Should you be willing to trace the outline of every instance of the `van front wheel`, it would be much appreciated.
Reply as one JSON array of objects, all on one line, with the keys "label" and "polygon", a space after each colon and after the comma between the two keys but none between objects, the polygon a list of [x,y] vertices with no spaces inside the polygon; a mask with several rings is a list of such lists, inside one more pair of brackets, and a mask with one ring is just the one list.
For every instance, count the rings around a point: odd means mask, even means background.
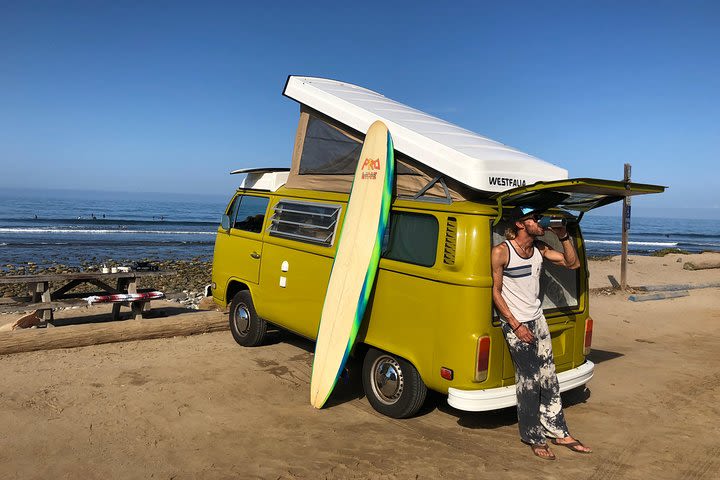
[{"label": "van front wheel", "polygon": [[231,303],[229,318],[229,326],[233,337],[236,342],[242,346],[251,347],[258,346],[263,343],[267,330],[267,322],[258,316],[255,310],[250,291],[244,290],[235,294]]},{"label": "van front wheel", "polygon": [[362,377],[364,390],[369,402],[377,412],[393,418],[405,418],[413,416],[420,409],[424,402],[427,394],[427,388],[415,367],[409,362],[399,357],[371,348],[366,354],[363,365]]}]

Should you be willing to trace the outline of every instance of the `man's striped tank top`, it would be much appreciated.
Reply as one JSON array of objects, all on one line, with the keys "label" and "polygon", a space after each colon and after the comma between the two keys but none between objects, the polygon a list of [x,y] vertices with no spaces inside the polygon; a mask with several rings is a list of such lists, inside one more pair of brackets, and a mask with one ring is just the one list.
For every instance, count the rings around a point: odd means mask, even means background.
[{"label": "man's striped tank top", "polygon": [[503,283],[501,293],[510,310],[519,322],[525,322],[537,320],[542,316],[541,302],[539,298],[540,273],[542,268],[543,258],[541,253],[537,247],[533,246],[533,254],[528,258],[521,257],[510,240],[505,241],[509,251],[509,258],[507,266],[503,269]]}]

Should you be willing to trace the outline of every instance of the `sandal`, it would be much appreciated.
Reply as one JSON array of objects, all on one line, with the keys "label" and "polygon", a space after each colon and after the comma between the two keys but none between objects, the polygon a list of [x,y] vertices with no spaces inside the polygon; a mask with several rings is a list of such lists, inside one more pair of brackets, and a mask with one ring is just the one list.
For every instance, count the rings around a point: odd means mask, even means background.
[{"label": "sandal", "polygon": [[[545,460],[556,460],[556,456],[550,451],[547,444],[531,444],[530,447],[534,455]],[[548,455],[541,455],[538,451],[543,451],[548,453]]]},{"label": "sandal", "polygon": [[588,454],[592,453],[592,450],[583,450],[579,447],[589,448],[582,443],[578,440],[575,440],[571,442],[565,443],[559,442],[554,438],[550,441],[557,446],[561,446],[565,447],[574,452],[584,454]]}]

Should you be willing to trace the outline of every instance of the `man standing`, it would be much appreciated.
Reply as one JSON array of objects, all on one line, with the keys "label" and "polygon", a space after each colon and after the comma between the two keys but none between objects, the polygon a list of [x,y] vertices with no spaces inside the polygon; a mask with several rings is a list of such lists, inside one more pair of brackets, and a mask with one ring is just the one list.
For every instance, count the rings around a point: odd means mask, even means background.
[{"label": "man standing", "polygon": [[506,232],[507,240],[492,249],[493,298],[495,307],[501,316],[502,328],[515,368],[518,421],[521,440],[529,445],[536,456],[549,460],[557,458],[546,443],[546,437],[550,437],[553,444],[561,445],[579,453],[589,453],[593,451],[570,435],[563,414],[548,325],[542,311],[539,288],[543,259],[570,269],[578,269],[579,263],[575,247],[564,226],[550,228],[558,237],[563,249],[562,253],[537,240],[546,230],[537,223],[541,217],[530,208],[518,208],[513,223]]}]

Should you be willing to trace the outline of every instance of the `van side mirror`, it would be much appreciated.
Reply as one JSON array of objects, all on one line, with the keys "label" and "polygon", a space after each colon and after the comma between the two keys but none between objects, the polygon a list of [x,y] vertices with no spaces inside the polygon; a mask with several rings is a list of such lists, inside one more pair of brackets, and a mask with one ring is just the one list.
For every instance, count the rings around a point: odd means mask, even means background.
[{"label": "van side mirror", "polygon": [[221,227],[226,231],[230,229],[230,218],[228,215],[224,214],[223,214],[221,218]]}]

